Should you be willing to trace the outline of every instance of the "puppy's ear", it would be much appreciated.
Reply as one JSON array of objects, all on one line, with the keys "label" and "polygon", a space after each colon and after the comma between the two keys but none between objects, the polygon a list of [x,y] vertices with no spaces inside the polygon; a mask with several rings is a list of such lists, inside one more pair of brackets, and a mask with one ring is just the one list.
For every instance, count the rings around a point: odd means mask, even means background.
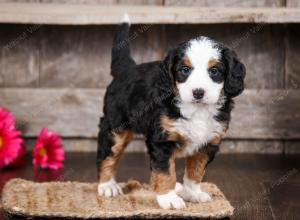
[{"label": "puppy's ear", "polygon": [[174,65],[175,64],[176,50],[174,49],[170,49],[172,50],[169,50],[168,54],[164,60],[164,65],[166,73],[167,72],[171,79],[174,84],[175,82]]},{"label": "puppy's ear", "polygon": [[237,96],[243,92],[244,88],[244,79],[246,74],[246,70],[244,64],[239,61],[235,52],[227,48],[223,50],[223,57],[225,61],[226,69],[227,73],[224,85],[224,89],[225,95],[229,97],[233,97]]}]

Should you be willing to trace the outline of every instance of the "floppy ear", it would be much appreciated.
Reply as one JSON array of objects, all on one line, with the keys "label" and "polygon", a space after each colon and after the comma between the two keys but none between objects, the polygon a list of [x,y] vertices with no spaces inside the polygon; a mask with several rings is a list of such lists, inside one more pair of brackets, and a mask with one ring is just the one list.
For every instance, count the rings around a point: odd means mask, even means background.
[{"label": "floppy ear", "polygon": [[174,67],[176,55],[176,49],[172,49],[170,50],[169,51],[167,56],[164,60],[164,64],[165,70],[168,74],[169,75],[171,80],[173,84],[175,84],[175,80]]},{"label": "floppy ear", "polygon": [[227,73],[224,85],[224,89],[225,95],[229,97],[233,97],[237,96],[243,92],[244,88],[244,79],[246,74],[246,70],[244,64],[239,61],[235,52],[227,48],[223,51],[223,56],[225,60],[226,69]]}]

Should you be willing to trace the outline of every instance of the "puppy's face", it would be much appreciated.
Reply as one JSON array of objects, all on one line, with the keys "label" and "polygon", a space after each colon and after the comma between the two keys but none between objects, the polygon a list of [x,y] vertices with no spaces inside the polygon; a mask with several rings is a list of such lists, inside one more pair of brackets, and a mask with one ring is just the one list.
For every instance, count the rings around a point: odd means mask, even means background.
[{"label": "puppy's face", "polygon": [[244,66],[236,57],[235,53],[221,44],[204,37],[200,37],[181,44],[177,49],[171,50],[166,60],[169,67],[169,71],[174,81],[178,91],[180,100],[183,102],[210,104],[214,104],[218,102],[222,95],[233,97],[241,93],[243,89],[243,83],[245,75],[245,70]]}]

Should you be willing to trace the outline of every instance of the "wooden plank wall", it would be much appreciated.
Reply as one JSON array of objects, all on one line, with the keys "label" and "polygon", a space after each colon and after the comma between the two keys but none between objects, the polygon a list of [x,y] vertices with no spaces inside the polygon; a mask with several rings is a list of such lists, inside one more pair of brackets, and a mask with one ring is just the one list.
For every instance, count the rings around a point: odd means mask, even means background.
[{"label": "wooden plank wall", "polygon": [[[19,128],[23,131],[29,147],[33,146],[34,138],[42,127],[48,127],[61,133],[67,150],[86,151],[95,150],[98,118],[101,114],[103,94],[107,85],[111,79],[109,73],[111,44],[116,26],[60,26],[16,25],[0,24],[0,105],[8,107],[17,116]],[[246,90],[244,94],[238,98],[228,139],[223,143],[222,152],[296,153],[300,151],[299,141],[300,137],[300,89],[300,45],[299,41],[300,33],[300,24],[274,24],[270,25],[258,24],[222,24],[200,25],[133,25],[131,45],[133,56],[137,62],[145,62],[163,58],[167,50],[182,41],[200,35],[206,35],[233,47],[247,67]],[[182,1],[178,0],[154,0],[152,1],[134,1],[139,4],[155,4],[200,6],[275,7],[283,6],[294,7],[300,7],[297,0],[254,1],[246,0],[233,0],[219,1],[197,0]],[[34,2],[86,3],[99,3],[104,1],[96,0],[91,1],[83,0],[30,0]],[[129,147],[128,151],[139,151],[145,149],[141,140],[137,139]],[[129,4],[133,1],[119,0],[105,0],[105,4]],[[3,0],[0,2],[23,2],[26,0]]]}]

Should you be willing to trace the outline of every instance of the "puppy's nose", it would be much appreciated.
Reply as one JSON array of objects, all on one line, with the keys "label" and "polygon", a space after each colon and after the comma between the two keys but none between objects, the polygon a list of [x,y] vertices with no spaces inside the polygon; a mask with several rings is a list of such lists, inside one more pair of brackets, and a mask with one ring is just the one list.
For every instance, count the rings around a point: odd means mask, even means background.
[{"label": "puppy's nose", "polygon": [[202,99],[204,95],[204,90],[202,89],[194,89],[193,92],[193,97],[196,99]]}]

